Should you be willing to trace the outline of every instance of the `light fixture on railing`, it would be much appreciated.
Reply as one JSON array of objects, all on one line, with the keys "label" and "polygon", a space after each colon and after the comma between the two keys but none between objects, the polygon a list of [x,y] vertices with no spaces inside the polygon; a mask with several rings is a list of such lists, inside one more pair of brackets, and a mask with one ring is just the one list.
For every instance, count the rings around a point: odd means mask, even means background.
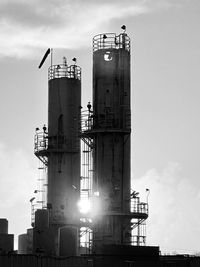
[{"label": "light fixture on railing", "polygon": [[77,62],[77,57],[76,59],[75,57],[71,60],[74,61],[74,64],[78,63]]},{"label": "light fixture on railing", "polygon": [[126,29],[126,25],[122,25],[121,28],[122,29],[123,29],[125,33]]}]

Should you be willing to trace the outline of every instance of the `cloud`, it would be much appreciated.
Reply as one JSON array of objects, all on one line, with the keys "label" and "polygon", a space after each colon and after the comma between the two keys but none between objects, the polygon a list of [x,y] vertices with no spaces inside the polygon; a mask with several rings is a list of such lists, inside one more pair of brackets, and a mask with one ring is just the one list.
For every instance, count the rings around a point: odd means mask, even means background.
[{"label": "cloud", "polygon": [[[122,20],[157,10],[168,8],[175,5],[174,1],[170,0],[123,0],[97,1],[89,0],[85,1],[77,0],[72,1],[68,0],[51,0],[47,1],[39,0],[32,0],[28,1],[22,0],[12,0],[10,1],[2,0],[0,4],[0,34],[1,38],[0,47],[0,57],[9,56],[7,57],[30,58],[34,58],[41,55],[41,51],[49,47],[71,49],[75,49],[87,47],[91,45],[91,34],[95,34],[105,29],[113,19],[120,19]],[[187,0],[177,0],[175,4],[184,2]]]},{"label": "cloud", "polygon": [[[50,8],[49,12],[45,12],[45,11],[44,7],[35,5],[33,9],[33,7],[29,2],[23,3],[25,2],[14,2],[11,4],[7,2],[5,3],[0,5],[0,15],[3,20],[8,22],[16,26],[15,24],[20,25],[21,25],[26,28],[31,27],[36,28],[40,26],[41,25],[49,25],[55,27],[61,23],[61,16],[59,17],[57,13],[57,7],[51,8],[53,7]],[[53,19],[56,17],[55,21]]]},{"label": "cloud", "polygon": [[160,245],[161,251],[163,253],[171,253],[175,252],[180,253],[196,253],[199,249],[199,242],[197,238],[200,234],[199,222],[200,218],[199,204],[200,194],[200,189],[196,187],[190,182],[190,178],[184,176],[180,164],[176,163],[169,163],[167,167],[163,171],[159,172],[155,169],[149,170],[143,177],[134,179],[133,183],[136,190],[140,192],[144,192],[145,188],[150,188],[150,193],[149,197],[150,211],[149,218],[147,221],[147,241],[149,245]]},{"label": "cloud", "polygon": [[101,2],[87,1],[87,4],[82,1],[44,1],[40,0],[34,1],[20,1],[12,1],[8,3],[3,1],[0,5],[0,33],[2,41],[0,43],[0,55],[3,56],[29,57],[33,57],[33,53],[36,49],[41,48],[53,47],[68,48],[74,49],[87,46],[91,44],[90,34],[96,31],[101,25],[105,25],[113,19],[122,18],[142,14],[149,11],[142,0],[141,4],[137,1],[126,1],[127,5],[119,1],[109,1]]}]

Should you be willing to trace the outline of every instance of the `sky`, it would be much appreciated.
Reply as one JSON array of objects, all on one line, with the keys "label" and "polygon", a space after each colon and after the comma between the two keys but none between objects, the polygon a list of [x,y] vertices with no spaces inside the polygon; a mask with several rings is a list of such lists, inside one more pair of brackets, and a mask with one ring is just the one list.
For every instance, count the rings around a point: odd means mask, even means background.
[{"label": "sky", "polygon": [[200,37],[199,33],[200,17],[200,0],[118,0],[112,1],[76,0],[70,1],[64,0],[50,1],[40,0],[0,0],[0,80],[1,84],[0,95],[0,120],[1,124],[0,147],[0,217],[9,219],[9,233],[15,233],[15,247],[17,243],[17,235],[25,232],[30,226],[30,200],[34,195],[34,191],[37,187],[37,180],[40,175],[38,169],[39,163],[33,152],[33,140],[36,127],[42,127],[47,121],[47,73],[50,62],[48,58],[41,70],[37,69],[41,59],[48,47],[53,47],[53,64],[62,63],[62,57],[66,56],[70,65],[74,56],[78,59],[78,65],[82,67],[82,107],[92,100],[92,40],[93,36],[100,33],[113,32],[120,33],[122,24],[127,25],[127,33],[131,39],[131,75],[132,141],[131,176],[133,189],[140,192],[142,201],[146,199],[145,189],[150,188],[149,198],[150,212],[147,222],[147,245],[160,246],[162,253],[183,253],[192,254],[200,252],[199,242],[200,232],[200,211],[199,207],[200,199],[200,160],[200,125],[198,117],[200,110],[199,100],[200,96],[199,88],[200,82]]}]

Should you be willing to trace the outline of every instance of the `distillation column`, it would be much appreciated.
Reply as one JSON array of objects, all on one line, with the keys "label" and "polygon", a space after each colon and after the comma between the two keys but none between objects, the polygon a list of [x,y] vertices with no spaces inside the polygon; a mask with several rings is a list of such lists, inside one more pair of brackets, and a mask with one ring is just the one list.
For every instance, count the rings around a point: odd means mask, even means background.
[{"label": "distillation column", "polygon": [[50,208],[50,225],[57,225],[61,226],[70,225],[78,226],[78,215],[77,204],[80,194],[80,143],[79,139],[80,121],[81,93],[81,71],[78,66],[74,65],[68,67],[65,65],[58,65],[49,67],[49,85],[48,108],[48,184],[47,201]]},{"label": "distillation column", "polygon": [[102,246],[113,244],[117,245],[124,244],[130,244],[130,221],[131,217],[130,212],[130,151],[131,147],[130,138],[131,133],[130,88],[130,40],[126,32],[119,35],[111,34],[101,34],[94,37],[93,42],[93,131],[94,145],[94,174],[93,189],[94,193],[99,195],[96,206],[96,215],[94,216],[93,239],[93,251],[100,254]]},{"label": "distillation column", "polygon": [[[77,255],[78,251],[79,231],[79,214],[77,204],[80,198],[80,141],[79,137],[80,131],[81,86],[81,69],[75,64],[68,67],[65,59],[64,64],[54,65],[50,66],[48,73],[48,132],[44,125],[43,132],[39,132],[38,127],[35,136],[35,154],[47,167],[48,184],[47,185],[47,213],[45,208],[38,213],[35,213],[34,236],[34,248],[44,249],[48,254],[66,256]],[[42,229],[43,236],[37,237],[38,229]],[[43,223],[43,216],[48,220],[48,224]],[[39,221],[39,227],[36,222]]]}]

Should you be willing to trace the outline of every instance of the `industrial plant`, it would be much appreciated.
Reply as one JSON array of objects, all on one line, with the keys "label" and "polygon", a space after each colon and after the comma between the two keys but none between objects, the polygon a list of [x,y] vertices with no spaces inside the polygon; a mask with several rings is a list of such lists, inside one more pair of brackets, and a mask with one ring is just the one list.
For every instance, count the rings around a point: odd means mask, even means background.
[{"label": "industrial plant", "polygon": [[[81,96],[81,68],[77,64],[77,59],[73,57],[73,64],[69,66],[65,56],[61,64],[53,65],[52,60],[48,71],[48,123],[36,129],[34,139],[34,154],[40,161],[39,169],[41,173],[38,188],[35,192],[35,197],[30,199],[31,211],[31,219],[30,228],[18,237],[18,251],[14,251],[13,244],[14,235],[8,234],[8,222],[5,218],[0,219],[0,266],[21,266],[45,267],[49,266],[70,267],[76,266],[91,267],[117,266],[121,267],[154,266],[200,266],[200,258],[186,255],[162,256],[159,247],[146,245],[146,223],[149,213],[148,201],[141,201],[139,194],[131,188],[131,82],[131,42],[126,30],[126,26],[122,25],[120,34],[110,33],[97,34],[93,39],[93,88],[92,101],[87,103],[87,107],[82,107]],[[48,55],[52,56],[52,50],[48,49],[39,67],[43,65]],[[149,189],[145,188],[148,200]]]}]

